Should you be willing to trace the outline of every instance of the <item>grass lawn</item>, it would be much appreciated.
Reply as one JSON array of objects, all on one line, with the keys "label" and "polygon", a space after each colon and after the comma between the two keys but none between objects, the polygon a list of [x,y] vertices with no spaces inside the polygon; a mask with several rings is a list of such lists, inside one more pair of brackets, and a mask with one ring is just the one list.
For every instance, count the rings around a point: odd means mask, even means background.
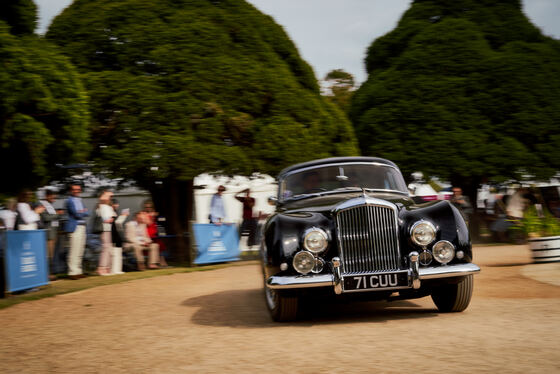
[{"label": "grass lawn", "polygon": [[50,297],[58,295],[87,289],[99,286],[115,284],[129,281],[179,273],[214,270],[230,266],[237,266],[256,263],[256,261],[241,261],[243,262],[227,263],[194,267],[179,266],[170,268],[153,270],[148,270],[140,272],[129,272],[120,275],[106,276],[89,276],[85,278],[77,280],[72,280],[64,278],[53,282],[45,286],[41,286],[38,291],[15,295],[6,294],[6,298],[0,300],[0,309],[8,307],[22,302]]}]

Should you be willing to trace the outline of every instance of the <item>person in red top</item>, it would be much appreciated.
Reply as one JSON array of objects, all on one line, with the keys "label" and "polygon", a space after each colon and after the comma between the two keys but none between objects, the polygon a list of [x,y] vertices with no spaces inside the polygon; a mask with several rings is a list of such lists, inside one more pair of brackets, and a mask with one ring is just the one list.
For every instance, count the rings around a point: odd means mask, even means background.
[{"label": "person in red top", "polygon": [[160,267],[169,267],[162,253],[165,249],[164,243],[158,239],[158,231],[157,220],[158,214],[155,210],[154,204],[152,200],[146,200],[143,205],[143,212],[146,213],[146,225],[148,234],[151,240],[159,245],[159,263]]},{"label": "person in red top", "polygon": [[239,201],[243,203],[243,220],[239,232],[240,237],[246,235],[244,236],[248,236],[248,246],[252,246],[256,244],[255,241],[255,237],[257,225],[257,219],[253,215],[253,208],[255,204],[255,199],[250,196],[250,189],[248,188],[242,191],[241,191],[234,196]]}]

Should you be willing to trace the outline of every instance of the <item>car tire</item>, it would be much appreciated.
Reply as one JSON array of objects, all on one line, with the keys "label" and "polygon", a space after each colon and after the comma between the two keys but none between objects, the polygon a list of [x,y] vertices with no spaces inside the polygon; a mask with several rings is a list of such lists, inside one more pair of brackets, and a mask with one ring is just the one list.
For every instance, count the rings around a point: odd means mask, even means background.
[{"label": "car tire", "polygon": [[271,289],[265,286],[265,296],[268,309],[273,320],[279,322],[292,321],[296,319],[298,311],[298,296],[288,296],[279,291]]},{"label": "car tire", "polygon": [[463,312],[468,306],[472,297],[473,285],[473,275],[469,275],[464,277],[461,281],[455,284],[448,284],[437,288],[431,295],[432,299],[440,312],[448,313],[449,312]]}]

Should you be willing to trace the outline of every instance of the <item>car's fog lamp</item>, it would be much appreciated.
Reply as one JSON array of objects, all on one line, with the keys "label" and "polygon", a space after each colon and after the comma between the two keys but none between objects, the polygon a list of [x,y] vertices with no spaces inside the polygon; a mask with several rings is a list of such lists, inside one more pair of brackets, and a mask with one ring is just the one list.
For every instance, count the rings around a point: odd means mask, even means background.
[{"label": "car's fog lamp", "polygon": [[425,266],[429,265],[432,261],[433,257],[430,251],[424,250],[419,255],[419,260],[420,264]]},{"label": "car's fog lamp", "polygon": [[323,269],[325,264],[324,260],[319,257],[318,256],[315,260],[315,265],[312,270],[313,273],[321,273]]},{"label": "car's fog lamp", "polygon": [[453,258],[455,254],[455,248],[451,242],[443,240],[439,241],[433,246],[432,251],[435,260],[442,264],[446,264],[450,262]]},{"label": "car's fog lamp", "polygon": [[426,246],[435,240],[436,234],[436,230],[434,225],[430,222],[421,220],[417,222],[412,226],[411,231],[411,238],[414,243],[420,246]]},{"label": "car's fog lamp", "polygon": [[464,257],[464,252],[462,251],[457,251],[456,253],[456,257],[459,259],[463,259]]},{"label": "car's fog lamp", "polygon": [[304,236],[303,244],[304,248],[313,253],[321,253],[327,248],[328,244],[328,237],[327,233],[323,230],[318,228],[312,228],[307,230]]},{"label": "car's fog lamp", "polygon": [[300,251],[294,256],[293,263],[294,268],[301,274],[305,275],[312,271],[316,264],[315,259],[312,253],[305,251]]}]

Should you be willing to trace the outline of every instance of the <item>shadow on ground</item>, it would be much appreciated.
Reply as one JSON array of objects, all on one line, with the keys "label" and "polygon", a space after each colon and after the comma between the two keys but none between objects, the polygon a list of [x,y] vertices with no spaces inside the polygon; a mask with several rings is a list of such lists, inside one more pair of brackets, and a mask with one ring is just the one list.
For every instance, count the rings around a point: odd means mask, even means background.
[{"label": "shadow on ground", "polygon": [[[199,308],[192,317],[193,322],[200,325],[237,327],[242,328],[258,328],[279,326],[279,324],[272,321],[267,310],[262,289],[251,289],[249,290],[240,290],[224,291],[208,295],[191,298],[184,301],[181,305]],[[333,324],[361,322],[383,323],[390,320],[436,317],[438,314],[435,309],[427,309],[409,301],[401,301],[387,302],[383,301],[355,302],[327,302],[314,300],[312,305],[305,305],[298,321],[281,324],[303,326],[321,324]]]}]

